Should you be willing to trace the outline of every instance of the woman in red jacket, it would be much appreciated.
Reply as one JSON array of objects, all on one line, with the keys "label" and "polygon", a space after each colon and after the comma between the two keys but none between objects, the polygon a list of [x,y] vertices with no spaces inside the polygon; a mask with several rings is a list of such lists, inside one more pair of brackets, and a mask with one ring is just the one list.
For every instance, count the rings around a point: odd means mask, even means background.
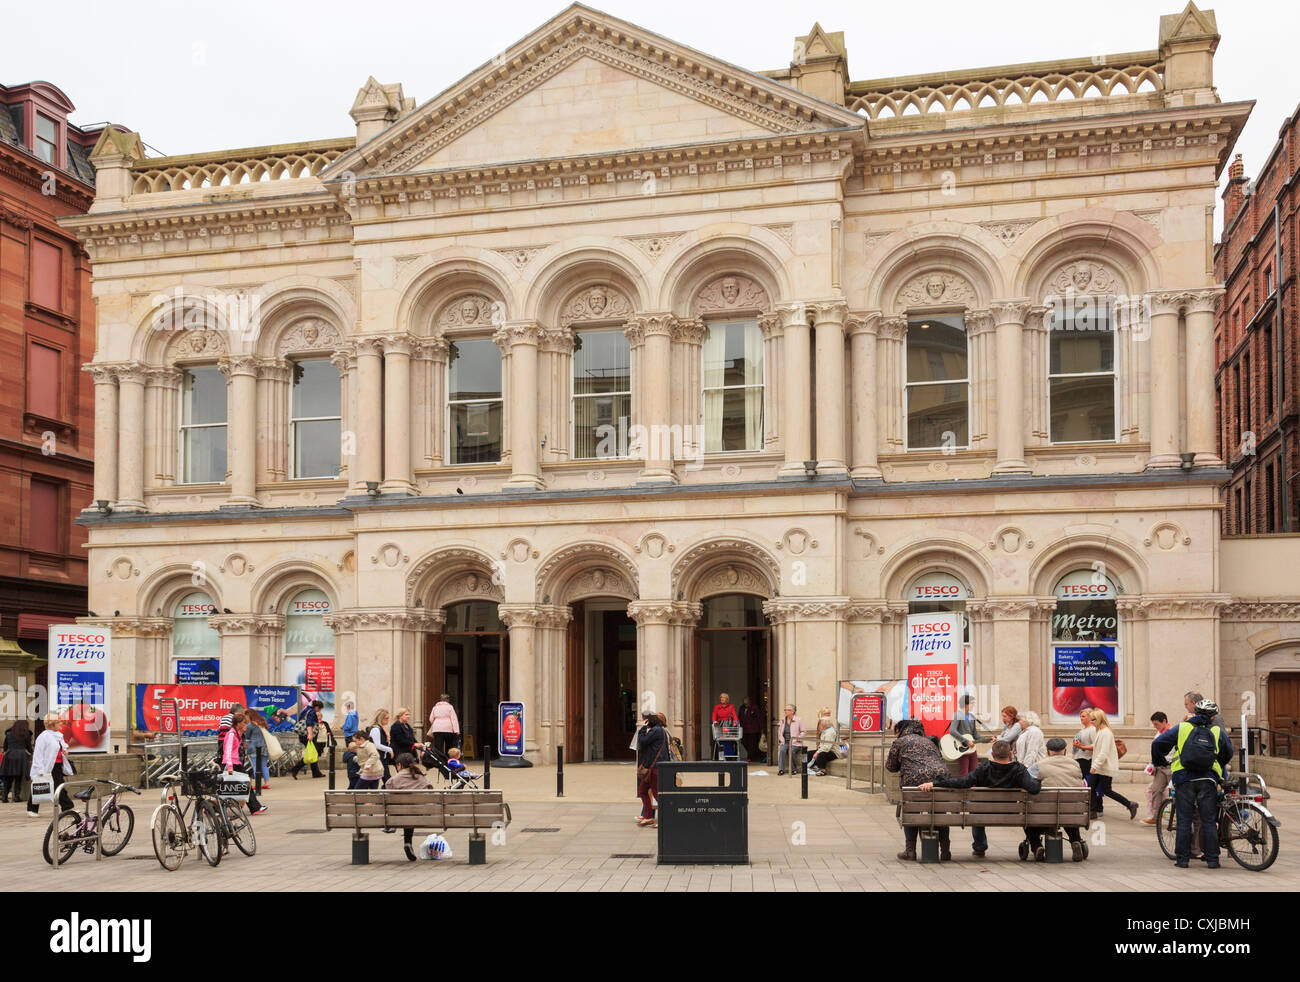
[{"label": "woman in red jacket", "polygon": [[739,726],[739,719],[735,707],[731,704],[729,695],[724,692],[719,694],[719,702],[713,707],[712,718],[714,740],[723,757],[738,758],[737,743],[733,740],[723,741],[719,739],[721,726],[725,724],[733,726]]}]

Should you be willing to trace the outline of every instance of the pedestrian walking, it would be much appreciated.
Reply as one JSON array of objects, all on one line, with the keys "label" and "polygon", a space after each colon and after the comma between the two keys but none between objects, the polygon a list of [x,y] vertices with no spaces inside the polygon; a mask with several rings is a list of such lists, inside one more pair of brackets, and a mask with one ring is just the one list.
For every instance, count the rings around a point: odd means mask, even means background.
[{"label": "pedestrian walking", "polygon": [[751,763],[765,762],[765,756],[761,749],[761,740],[763,728],[763,718],[762,711],[747,695],[743,700],[738,712],[742,734],[741,743],[745,750],[747,760]]},{"label": "pedestrian walking", "polygon": [[269,777],[270,750],[266,737],[266,717],[256,710],[248,707],[244,712],[247,724],[242,736],[244,751],[250,766],[250,775],[255,775],[259,768],[259,759],[263,790],[270,790]]},{"label": "pedestrian walking", "polygon": [[804,746],[803,740],[806,730],[804,723],[796,714],[796,705],[786,704],[783,719],[779,725],[778,775],[785,775],[787,768],[794,770],[793,747],[802,751]]},{"label": "pedestrian walking", "polygon": [[[397,772],[386,782],[386,790],[429,790],[433,786],[411,753],[402,753],[396,759]],[[407,827],[403,829],[404,852],[409,861],[414,861],[418,858],[412,846],[414,828]]]},{"label": "pedestrian walking", "polygon": [[384,767],[380,758],[380,753],[364,731],[359,731],[353,734],[351,745],[357,771],[355,778],[350,785],[350,789],[363,790],[376,790],[384,776]]},{"label": "pedestrian walking", "polygon": [[1073,741],[1073,756],[1079,762],[1082,774],[1086,781],[1089,777],[1091,766],[1093,750],[1093,745],[1096,735],[1096,729],[1092,723],[1089,709],[1081,709],[1080,714],[1081,730],[1075,734]]},{"label": "pedestrian walking", "polygon": [[[310,743],[314,745],[318,759],[310,764],[312,778],[319,778],[323,777],[319,765],[319,757],[326,747],[325,728],[321,716],[323,701],[315,700],[302,711],[305,727],[300,734],[299,739],[304,748]],[[290,771],[291,777],[296,781],[298,773],[306,762],[301,758]]]},{"label": "pedestrian walking", "polygon": [[[1147,816],[1142,820],[1144,824],[1156,825],[1158,809],[1167,793],[1171,778],[1171,768],[1167,766],[1159,766],[1154,763],[1154,739],[1153,741],[1152,762],[1146,766],[1145,771],[1152,779],[1146,790]],[[1169,722],[1165,713],[1157,711],[1149,719],[1157,737],[1169,729]]]},{"label": "pedestrian walking", "polygon": [[369,731],[370,740],[379,752],[382,765],[384,786],[386,786],[391,774],[391,765],[393,761],[393,752],[389,742],[388,724],[391,714],[385,709],[380,709],[376,713],[372,721]]},{"label": "pedestrian walking", "polygon": [[[62,811],[72,807],[72,800],[61,787],[66,777],[73,776],[75,771],[68,757],[68,745],[61,732],[64,723],[56,713],[49,713],[44,718],[44,728],[35,740],[29,776],[33,780],[39,777],[50,777],[53,781],[58,810]],[[39,817],[39,804],[32,801],[32,791],[29,784],[27,814],[32,817]]]},{"label": "pedestrian walking", "polygon": [[11,791],[16,804],[20,799],[23,780],[30,766],[33,747],[33,739],[29,725],[26,720],[17,720],[5,733],[3,745],[3,760],[0,764],[0,803],[9,803]]},{"label": "pedestrian walking", "polygon": [[1089,711],[1091,721],[1096,730],[1089,781],[1093,792],[1092,811],[1100,815],[1100,808],[1105,796],[1110,798],[1129,810],[1131,820],[1136,816],[1139,806],[1114,790],[1112,786],[1113,779],[1119,775],[1119,756],[1114,735],[1104,711],[1095,708]]},{"label": "pedestrian walking", "polygon": [[646,711],[643,715],[643,724],[637,732],[637,793],[642,803],[642,810],[636,824],[643,827],[657,827],[653,798],[657,799],[658,783],[657,765],[670,757],[667,733],[662,717],[657,713]]},{"label": "pedestrian walking", "polygon": [[719,696],[719,701],[713,708],[711,719],[716,758],[719,750],[722,757],[738,757],[736,741],[730,740],[724,741],[720,740],[722,726],[727,725],[735,726],[739,725],[739,718],[735,708],[730,702],[729,693],[722,692]]},{"label": "pedestrian walking", "polygon": [[[1192,718],[1166,730],[1152,741],[1153,764],[1170,766],[1175,793],[1176,824],[1175,861],[1176,868],[1188,868],[1195,835],[1193,815],[1198,817],[1204,858],[1209,869],[1219,868],[1220,852],[1217,825],[1218,788],[1223,779],[1223,766],[1231,761],[1235,749],[1225,729],[1213,721],[1220,717],[1217,704],[1203,698],[1195,705]],[[1171,751],[1177,756],[1170,760]]]},{"label": "pedestrian walking", "polygon": [[818,741],[815,755],[808,768],[809,775],[824,776],[829,763],[838,758],[839,730],[829,708],[823,708],[820,712],[817,727]]},{"label": "pedestrian walking", "polygon": [[448,693],[442,693],[430,713],[429,721],[434,748],[444,759],[451,748],[460,746],[460,724]]},{"label": "pedestrian walking", "polygon": [[389,743],[395,756],[399,757],[404,754],[410,754],[414,760],[417,756],[414,749],[417,745],[413,728],[411,724],[411,714],[409,709],[399,707],[394,716],[394,720],[391,727]]},{"label": "pedestrian walking", "polygon": [[1038,777],[1038,762],[1048,755],[1041,727],[1041,720],[1037,713],[1027,710],[1019,713],[1018,721],[1022,728],[1015,745],[1015,759],[1022,763],[1034,777]]},{"label": "pedestrian walking", "polygon": [[359,729],[359,720],[355,705],[351,700],[344,704],[345,714],[345,719],[342,727],[342,731],[346,745],[350,744],[353,736]]},{"label": "pedestrian walking", "polygon": [[[886,771],[899,773],[901,787],[916,787],[927,781],[935,781],[948,775],[947,767],[939,750],[925,734],[924,725],[918,720],[900,720],[895,726],[895,741],[891,744],[885,763]],[[905,849],[896,855],[900,860],[909,861],[916,859],[916,842],[919,829],[915,826],[904,826]],[[951,861],[950,830],[947,826],[937,829],[941,861]]]},{"label": "pedestrian walking", "polygon": [[[225,773],[233,774],[237,769],[246,774],[242,757],[243,737],[249,724],[246,715],[242,712],[237,712],[232,716],[231,726],[227,729],[223,740],[221,762]],[[267,806],[261,804],[255,793],[253,782],[250,781],[247,801],[251,815],[260,815],[268,811]]]}]

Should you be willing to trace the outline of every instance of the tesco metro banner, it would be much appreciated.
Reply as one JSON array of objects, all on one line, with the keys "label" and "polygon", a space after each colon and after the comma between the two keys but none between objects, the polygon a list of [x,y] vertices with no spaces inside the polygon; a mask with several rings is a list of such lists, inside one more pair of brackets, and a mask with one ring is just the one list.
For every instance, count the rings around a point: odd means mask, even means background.
[{"label": "tesco metro banner", "polygon": [[50,625],[48,638],[50,695],[51,707],[65,722],[63,733],[71,752],[107,752],[109,748],[109,723],[107,705],[111,655],[111,633],[109,628],[70,625]]},{"label": "tesco metro banner", "polygon": [[910,717],[923,723],[927,735],[938,736],[945,732],[956,711],[957,691],[965,683],[962,677],[963,657],[963,615],[955,612],[909,614],[906,621],[906,663]]}]

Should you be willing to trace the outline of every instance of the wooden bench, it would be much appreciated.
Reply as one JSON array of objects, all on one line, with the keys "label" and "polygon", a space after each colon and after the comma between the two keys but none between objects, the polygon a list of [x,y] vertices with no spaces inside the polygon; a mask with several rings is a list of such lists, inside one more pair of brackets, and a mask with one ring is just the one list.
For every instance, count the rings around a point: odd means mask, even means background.
[{"label": "wooden bench", "polygon": [[898,815],[899,825],[929,831],[941,828],[993,827],[1040,828],[1075,827],[1086,828],[1089,824],[1089,790],[1085,788],[1044,789],[1037,794],[1016,790],[935,788],[928,792],[912,787],[902,789]]},{"label": "wooden bench", "polygon": [[353,864],[361,865],[369,863],[368,830],[390,828],[395,829],[470,830],[469,862],[476,865],[485,862],[485,840],[481,830],[509,826],[511,819],[510,810],[501,790],[348,790],[324,792],[326,830],[347,829],[353,832]]}]

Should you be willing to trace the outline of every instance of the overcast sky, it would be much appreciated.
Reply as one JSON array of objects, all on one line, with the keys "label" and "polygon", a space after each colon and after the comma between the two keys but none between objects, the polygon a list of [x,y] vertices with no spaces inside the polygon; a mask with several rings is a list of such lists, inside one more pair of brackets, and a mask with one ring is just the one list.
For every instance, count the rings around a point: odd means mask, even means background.
[{"label": "overcast sky", "polygon": [[[309,3],[225,2],[137,8],[105,0],[72,0],[52,9],[38,4],[5,4],[0,81],[9,84],[44,78],[62,88],[77,108],[71,119],[80,125],[109,120],[139,131],[147,145],[167,155],[343,136],[356,132],[348,111],[359,88],[371,73],[382,83],[402,82],[406,95],[421,104],[566,7],[560,0],[491,0],[467,3],[319,0]],[[946,0],[893,4],[816,0],[808,4],[774,0],[595,0],[587,4],[755,72],[788,66],[795,36],[806,34],[815,18],[828,31],[845,31],[853,80],[1149,49],[1157,47],[1159,15],[1179,12],[1178,0],[1093,0],[1087,4]],[[1278,128],[1300,101],[1300,76],[1293,76],[1300,33],[1300,5],[1279,0],[1220,0],[1214,7],[1222,39],[1215,60],[1215,82],[1224,101],[1254,99],[1258,102],[1237,148],[1252,178],[1277,139]]]}]

